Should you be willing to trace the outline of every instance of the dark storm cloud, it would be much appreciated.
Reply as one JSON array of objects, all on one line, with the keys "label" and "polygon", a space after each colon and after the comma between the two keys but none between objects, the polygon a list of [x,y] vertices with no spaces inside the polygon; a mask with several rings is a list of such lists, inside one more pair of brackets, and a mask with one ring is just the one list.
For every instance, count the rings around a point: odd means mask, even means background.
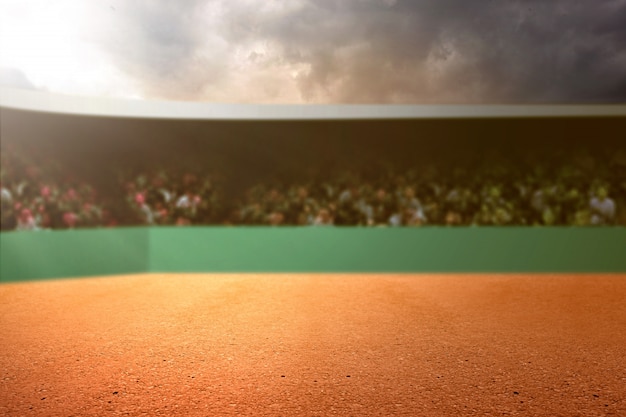
[{"label": "dark storm cloud", "polygon": [[[103,44],[120,68],[138,81],[146,93],[171,98],[207,100],[231,97],[233,101],[274,101],[279,94],[291,101],[338,103],[443,103],[554,102],[626,102],[626,1],[572,0],[537,1],[455,0],[318,0],[281,2],[276,0],[261,1],[232,1],[186,2],[183,8],[166,1],[129,3],[121,18],[115,19],[120,35],[106,37]],[[290,85],[295,96],[289,97]]]}]

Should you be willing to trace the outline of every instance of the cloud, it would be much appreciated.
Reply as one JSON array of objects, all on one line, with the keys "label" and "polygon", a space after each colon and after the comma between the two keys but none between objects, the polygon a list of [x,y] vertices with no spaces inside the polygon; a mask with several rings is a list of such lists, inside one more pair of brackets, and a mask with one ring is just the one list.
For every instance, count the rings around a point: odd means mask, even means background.
[{"label": "cloud", "polygon": [[485,0],[295,0],[287,2],[275,0],[239,0],[187,1],[181,4],[163,0],[112,1],[108,2],[89,2],[89,29],[85,36],[96,50],[145,97],[166,99],[226,102],[304,103],[532,103],[555,102],[625,102],[626,97],[626,0],[562,0],[515,0],[507,1]]},{"label": "cloud", "polygon": [[[299,77],[299,89],[305,99],[345,103],[520,102],[567,102],[613,100],[623,101],[626,97],[623,87],[626,71],[624,34],[626,27],[617,26],[616,21],[624,21],[624,4],[610,3],[599,5],[595,2],[494,2],[466,2],[439,0],[438,1],[400,2],[392,9],[381,10],[375,2],[360,5],[347,12],[320,2],[320,7],[309,9],[289,18],[277,34],[275,25],[268,25],[266,33],[285,48],[299,50],[298,59],[304,58],[310,69]],[[315,32],[309,22],[323,22]]]},{"label": "cloud", "polygon": [[27,78],[23,72],[18,69],[14,68],[0,67],[0,85],[13,88],[33,90],[38,90],[38,88]]}]

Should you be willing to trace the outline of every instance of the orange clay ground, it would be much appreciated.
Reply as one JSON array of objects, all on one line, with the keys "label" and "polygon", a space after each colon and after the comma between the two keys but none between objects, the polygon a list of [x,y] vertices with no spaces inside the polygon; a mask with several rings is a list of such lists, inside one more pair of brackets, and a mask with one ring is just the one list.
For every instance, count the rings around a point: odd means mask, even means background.
[{"label": "orange clay ground", "polygon": [[94,416],[115,415],[214,416],[237,415],[260,416],[443,416],[468,415],[585,416],[626,416],[626,275],[214,275],[154,274],[0,285],[0,416]]}]

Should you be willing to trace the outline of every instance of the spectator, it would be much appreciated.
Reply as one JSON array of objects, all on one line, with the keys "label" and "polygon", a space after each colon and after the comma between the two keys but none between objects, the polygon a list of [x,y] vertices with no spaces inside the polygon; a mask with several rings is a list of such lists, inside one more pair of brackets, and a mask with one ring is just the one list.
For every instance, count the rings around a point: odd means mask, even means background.
[{"label": "spectator", "polygon": [[17,223],[16,230],[21,231],[31,231],[38,230],[35,220],[31,212],[28,208],[23,208],[20,212],[19,219],[18,217]]},{"label": "spectator", "polygon": [[462,224],[462,219],[461,214],[453,210],[449,210],[446,214],[445,221],[447,226],[458,226]]},{"label": "spectator", "polygon": [[155,208],[152,212],[154,223],[159,225],[168,224],[170,219],[169,212],[165,206],[164,202],[158,200],[155,204]]},{"label": "spectator", "polygon": [[597,195],[591,199],[589,205],[591,213],[590,221],[592,225],[612,225],[615,219],[616,207],[615,203],[612,199],[608,197],[608,190],[604,187],[600,187],[597,192]]},{"label": "spectator", "polygon": [[138,193],[135,195],[136,211],[138,212],[140,220],[142,224],[153,225],[154,223],[154,215],[150,207],[146,202],[144,193]]},{"label": "spectator", "polygon": [[6,204],[11,204],[13,200],[12,194],[8,188],[7,188],[3,186],[5,185],[0,182],[0,201],[3,205]]},{"label": "spectator", "polygon": [[370,224],[377,225],[387,225],[390,219],[393,214],[393,201],[391,197],[384,188],[380,188],[376,191],[375,198],[371,200],[370,206],[372,207],[372,216],[370,219]]},{"label": "spectator", "polygon": [[181,215],[182,216],[177,217],[175,224],[177,226],[187,226],[191,225],[191,223],[190,219],[187,218]]},{"label": "spectator", "polygon": [[65,228],[69,229],[73,229],[76,228],[78,221],[78,216],[74,213],[70,211],[69,211],[63,214],[63,221]]},{"label": "spectator", "polygon": [[279,226],[283,224],[285,218],[283,213],[279,211],[275,211],[269,215],[268,220],[269,225],[274,226]]},{"label": "spectator", "polygon": [[392,215],[389,220],[389,225],[394,226],[419,226],[423,224],[422,217],[414,207],[409,206],[401,207],[401,208],[398,212]]},{"label": "spectator", "polygon": [[318,214],[313,223],[313,225],[318,226],[330,226],[334,224],[332,217],[331,218],[330,211],[326,208],[321,208],[318,212]]}]

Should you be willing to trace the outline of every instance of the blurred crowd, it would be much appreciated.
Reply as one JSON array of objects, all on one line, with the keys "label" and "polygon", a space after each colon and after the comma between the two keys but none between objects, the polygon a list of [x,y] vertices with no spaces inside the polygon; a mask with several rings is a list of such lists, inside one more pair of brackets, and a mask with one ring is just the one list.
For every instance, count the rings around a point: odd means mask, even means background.
[{"label": "blurred crowd", "polygon": [[501,226],[558,225],[575,226],[626,225],[626,155],[623,151],[592,156],[570,152],[555,158],[530,153],[514,161],[501,155],[481,153],[479,158],[468,158],[465,164],[420,164],[401,168],[391,163],[373,163],[364,168],[332,172],[321,169],[305,178],[284,175],[268,179],[261,179],[240,193],[239,198],[221,192],[229,186],[226,176],[200,169],[194,171],[178,166],[134,171],[115,166],[101,175],[113,178],[110,186],[97,185],[61,164],[32,152],[22,153],[5,146],[0,156],[1,230],[27,230],[87,228],[132,225],[168,225],[219,224],[223,225],[376,226]]},{"label": "blurred crowd", "polygon": [[126,224],[163,225],[177,225],[182,226],[194,224],[214,224],[219,222],[219,214],[223,200],[220,196],[216,182],[220,180],[217,175],[204,172],[193,172],[193,170],[169,170],[162,168],[139,173],[134,175],[127,172],[118,172],[119,185],[124,189],[124,197],[125,205],[128,210]]},{"label": "blurred crowd", "polygon": [[115,224],[93,185],[81,178],[67,171],[63,165],[35,152],[15,152],[8,144],[0,155],[0,174],[1,230],[71,229],[78,227],[96,227]]},{"label": "blurred crowd", "polygon": [[496,159],[486,160],[484,164],[472,168],[458,167],[445,171],[435,165],[398,172],[388,167],[380,167],[375,174],[366,177],[347,171],[329,180],[304,183],[277,182],[273,184],[261,183],[248,191],[243,202],[231,213],[230,222],[234,224],[305,225],[413,226],[435,225],[458,226],[496,226],[561,225],[576,226],[599,225],[626,225],[626,157],[620,155],[602,167],[597,166],[598,162],[584,157],[560,166],[542,166],[534,162],[532,170],[524,171],[511,165],[495,163]]}]

